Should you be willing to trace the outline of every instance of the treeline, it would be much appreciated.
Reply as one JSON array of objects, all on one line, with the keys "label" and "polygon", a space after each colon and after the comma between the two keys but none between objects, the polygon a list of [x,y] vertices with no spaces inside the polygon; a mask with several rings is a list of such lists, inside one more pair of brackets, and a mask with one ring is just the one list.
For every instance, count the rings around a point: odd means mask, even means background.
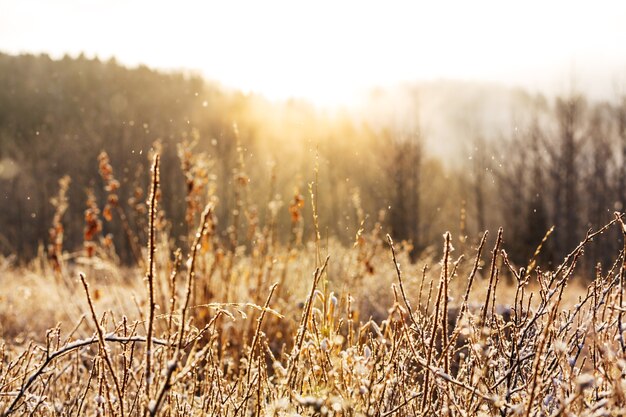
[{"label": "treeline", "polygon": [[[402,147],[410,146],[421,162],[419,172],[435,181],[446,182],[446,172],[437,160],[422,157],[419,136],[373,129],[345,114],[327,114],[299,100],[276,104],[258,96],[229,91],[193,75],[160,73],[144,67],[129,69],[110,61],[81,57],[53,60],[44,55],[0,56],[0,194],[4,200],[0,216],[0,246],[4,253],[16,253],[27,259],[47,244],[56,207],[50,203],[59,190],[58,179],[69,174],[68,207],[63,217],[65,250],[77,250],[82,247],[87,196],[92,192],[101,211],[105,208],[108,192],[99,171],[98,155],[106,150],[115,178],[122,184],[117,194],[135,236],[145,238],[145,222],[137,203],[145,200],[149,176],[149,151],[158,145],[162,154],[161,178],[163,193],[161,206],[170,222],[175,245],[184,244],[190,226],[186,220],[188,185],[181,158],[187,155],[188,173],[196,176],[195,188],[204,187],[194,199],[215,199],[219,230],[227,239],[238,204],[245,205],[247,217],[240,213],[238,228],[244,230],[248,221],[264,222],[270,209],[277,210],[277,237],[288,243],[294,232],[289,210],[295,199],[302,199],[302,234],[310,236],[312,225],[311,191],[316,190],[321,238],[336,237],[350,243],[361,227],[370,228],[379,220],[379,211],[387,211],[382,224],[393,223],[398,236],[416,237],[419,232],[404,236],[403,225],[413,214],[407,206],[402,207],[402,219],[389,214],[404,204],[416,204],[407,193],[411,181],[392,187],[393,181],[400,181],[394,167],[400,157],[410,166]],[[428,222],[420,225],[421,246],[442,231],[445,223],[442,213],[445,189],[442,185],[426,190],[419,210],[428,216]],[[103,236],[111,232],[118,251],[126,261],[132,261],[130,245],[120,222],[104,222]],[[237,187],[245,177],[244,195]]]},{"label": "treeline", "polygon": [[[275,104],[261,97],[228,90],[194,75],[157,72],[144,67],[129,69],[114,62],[81,57],[53,60],[46,56],[0,56],[0,196],[3,200],[0,216],[0,247],[3,253],[17,253],[26,260],[48,244],[56,208],[50,201],[58,194],[60,178],[69,174],[68,207],[63,217],[65,250],[83,250],[88,195],[94,196],[88,203],[104,210],[111,191],[97,158],[105,150],[120,188],[115,191],[131,231],[143,245],[146,224],[142,211],[149,179],[149,155],[156,147],[162,154],[161,180],[163,193],[160,204],[171,227],[172,245],[183,246],[199,214],[192,208],[211,200],[216,204],[217,232],[235,248],[254,227],[260,229],[275,221],[276,240],[294,244],[295,226],[306,238],[313,235],[312,201],[317,205],[321,239],[338,238],[348,244],[354,241],[360,229],[367,230],[379,225],[398,239],[412,242],[415,255],[440,242],[442,232],[451,230],[460,245],[473,244],[484,229],[503,225],[511,258],[520,263],[528,259],[551,226],[557,226],[542,252],[542,262],[557,260],[583,237],[586,229],[607,222],[625,203],[626,105],[587,104],[583,97],[574,95],[551,103],[544,98],[525,95],[509,131],[494,132],[481,122],[466,130],[464,124],[478,116],[467,110],[460,123],[459,134],[447,155],[430,151],[437,132],[420,128],[420,115],[408,113],[404,120],[380,123],[346,112],[324,112],[298,100]],[[121,221],[104,222],[102,236],[109,234],[124,261],[133,262],[132,245]],[[612,243],[597,243],[590,258],[602,261],[618,250]],[[409,93],[426,102],[416,88]]]},{"label": "treeline", "polygon": [[[532,255],[546,230],[555,226],[541,258],[558,262],[582,240],[589,229],[596,229],[615,218],[615,212],[624,212],[626,203],[626,98],[617,103],[589,103],[582,94],[571,93],[550,103],[540,98],[530,105],[524,121],[514,127],[499,145],[499,155],[494,164],[494,188],[508,231],[509,247],[519,261]],[[613,231],[611,236],[591,243],[584,260],[591,269],[598,262],[608,267],[610,257],[622,248],[620,232]]]}]

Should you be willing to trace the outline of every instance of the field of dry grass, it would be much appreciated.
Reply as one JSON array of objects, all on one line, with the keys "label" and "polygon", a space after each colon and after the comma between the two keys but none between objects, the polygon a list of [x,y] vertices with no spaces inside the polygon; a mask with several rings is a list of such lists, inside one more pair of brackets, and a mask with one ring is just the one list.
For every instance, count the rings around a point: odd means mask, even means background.
[{"label": "field of dry grass", "polygon": [[[103,155],[99,165],[110,197],[101,214],[94,203],[85,212],[85,249],[72,254],[63,250],[63,188],[69,185],[61,182],[49,247],[28,265],[19,265],[10,258],[0,259],[0,415],[87,416],[342,416],[485,415],[605,416],[626,414],[626,345],[622,331],[625,270],[623,252],[617,254],[613,268],[588,277],[578,267],[588,241],[605,238],[604,230],[625,227],[619,215],[604,228],[588,234],[559,265],[549,270],[539,269],[532,259],[522,267],[509,263],[501,230],[474,242],[455,240],[446,232],[440,245],[412,264],[407,244],[392,241],[379,224],[358,233],[351,247],[331,239],[322,242],[314,214],[315,237],[309,241],[302,236],[302,199],[294,198],[286,211],[272,201],[264,224],[248,214],[235,189],[237,208],[232,219],[216,219],[213,200],[202,201],[189,175],[187,210],[191,243],[184,251],[172,248],[167,222],[159,210],[159,158],[155,155],[147,206],[146,243],[129,236],[138,255],[138,266],[122,267],[102,230],[99,217],[127,221],[107,158]],[[294,236],[288,244],[274,240],[273,228],[277,215],[290,217]],[[216,233],[217,220],[238,223],[245,217],[246,229],[231,228],[226,238]]]}]

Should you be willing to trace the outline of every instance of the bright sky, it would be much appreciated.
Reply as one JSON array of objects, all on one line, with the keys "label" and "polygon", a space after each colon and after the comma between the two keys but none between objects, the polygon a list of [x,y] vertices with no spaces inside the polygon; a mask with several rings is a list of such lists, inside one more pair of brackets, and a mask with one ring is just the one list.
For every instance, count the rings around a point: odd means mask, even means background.
[{"label": "bright sky", "polygon": [[304,97],[322,104],[348,103],[360,90],[373,85],[391,85],[402,81],[444,78],[493,81],[540,90],[566,90],[573,76],[578,88],[594,96],[609,98],[626,87],[626,1],[599,0],[583,2],[562,0],[382,1],[317,0],[313,1],[150,0],[0,0],[0,51],[12,53],[27,52],[46,52],[55,57],[82,52],[105,59],[114,56],[121,62],[130,65],[142,63],[159,68],[187,68],[201,71],[206,77],[243,90],[263,93],[271,98]]}]

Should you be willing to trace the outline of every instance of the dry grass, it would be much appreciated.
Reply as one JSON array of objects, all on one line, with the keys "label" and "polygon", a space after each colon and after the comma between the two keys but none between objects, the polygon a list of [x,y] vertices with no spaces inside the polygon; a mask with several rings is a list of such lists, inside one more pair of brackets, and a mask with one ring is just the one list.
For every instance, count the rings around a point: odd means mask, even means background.
[{"label": "dry grass", "polygon": [[[508,263],[502,232],[453,252],[451,235],[445,234],[442,249],[412,265],[406,247],[383,235],[379,222],[370,231],[360,230],[352,247],[345,247],[331,239],[323,245],[315,220],[316,238],[310,243],[302,243],[302,198],[297,192],[288,210],[294,237],[286,246],[274,240],[273,228],[280,213],[272,199],[264,225],[245,205],[247,179],[243,161],[237,169],[237,210],[225,239],[217,234],[213,198],[195,188],[209,185],[192,181],[193,161],[188,157],[183,165],[188,183],[186,222],[196,224],[186,253],[171,250],[167,226],[159,212],[158,155],[154,159],[148,210],[148,240],[139,267],[122,269],[104,238],[92,232],[86,253],[62,254],[62,213],[55,217],[54,254],[49,260],[43,255],[27,267],[10,267],[10,260],[0,261],[0,352],[0,415],[196,416],[262,416],[565,415],[604,416],[625,414],[626,345],[622,331],[625,270],[623,252],[618,253],[611,271],[598,271],[586,287],[571,284],[587,243],[612,227],[625,228],[620,217],[584,239],[559,266],[549,271],[533,266],[519,268]],[[116,200],[108,197],[123,223],[129,218]],[[108,168],[107,191],[114,192],[112,172]],[[91,201],[88,228],[97,223]],[[136,241],[127,222],[124,228],[130,242]],[[317,188],[310,187],[313,202]]]}]

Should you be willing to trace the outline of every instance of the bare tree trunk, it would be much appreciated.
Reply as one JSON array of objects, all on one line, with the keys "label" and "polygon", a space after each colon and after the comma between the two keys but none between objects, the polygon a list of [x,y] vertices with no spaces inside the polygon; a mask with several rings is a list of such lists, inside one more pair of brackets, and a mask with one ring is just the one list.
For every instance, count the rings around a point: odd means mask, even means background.
[{"label": "bare tree trunk", "polygon": [[422,160],[422,140],[418,134],[407,137],[393,137],[389,138],[392,145],[392,163],[390,171],[393,182],[393,193],[391,207],[391,227],[394,238],[398,240],[410,240],[413,246],[411,253],[413,260],[420,253],[422,240],[420,230],[421,226],[420,205],[420,196]]},{"label": "bare tree trunk", "polygon": [[487,167],[486,148],[486,144],[484,138],[481,136],[476,136],[474,140],[474,148],[472,152],[473,164],[473,175],[474,179],[473,184],[474,199],[476,211],[476,225],[478,229],[477,232],[480,233],[486,230],[485,211],[485,171]]},{"label": "bare tree trunk", "polygon": [[555,192],[560,196],[556,209],[558,214],[557,219],[559,243],[558,254],[563,257],[568,249],[574,246],[580,236],[579,223],[579,193],[578,189],[579,175],[579,156],[582,152],[582,140],[578,132],[582,114],[583,103],[581,97],[571,95],[568,99],[557,99],[556,114],[559,125],[559,148],[560,153],[556,168],[558,174]]}]

